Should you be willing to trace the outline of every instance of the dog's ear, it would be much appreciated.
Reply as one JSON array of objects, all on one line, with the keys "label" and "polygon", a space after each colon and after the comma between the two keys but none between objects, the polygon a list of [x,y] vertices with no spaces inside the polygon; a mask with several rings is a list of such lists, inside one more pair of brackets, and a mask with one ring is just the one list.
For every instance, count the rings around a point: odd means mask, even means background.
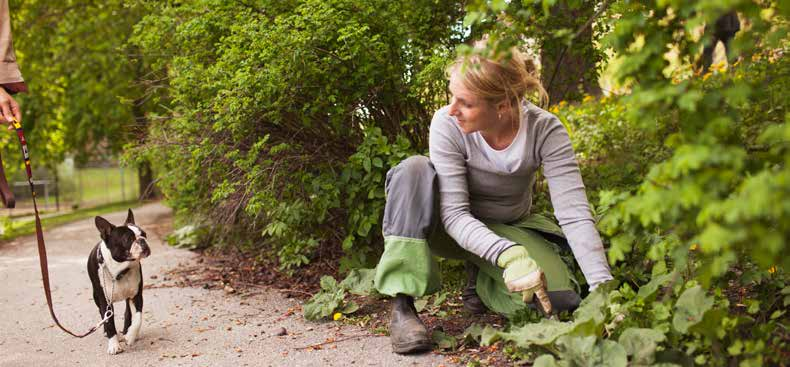
[{"label": "dog's ear", "polygon": [[127,217],[125,221],[125,224],[130,224],[134,225],[135,224],[134,219],[133,213],[132,213],[131,209],[128,209],[128,212]]},{"label": "dog's ear", "polygon": [[114,228],[116,227],[105,219],[99,216],[95,216],[95,222],[96,226],[100,233],[100,235],[102,239],[106,239]]}]

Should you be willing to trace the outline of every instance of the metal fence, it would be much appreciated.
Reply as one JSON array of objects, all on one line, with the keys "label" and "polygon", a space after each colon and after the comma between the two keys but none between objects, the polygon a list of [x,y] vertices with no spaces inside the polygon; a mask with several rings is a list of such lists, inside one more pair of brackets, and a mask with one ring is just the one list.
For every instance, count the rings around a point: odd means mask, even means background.
[{"label": "metal fence", "polygon": [[[87,167],[75,167],[72,161],[68,160],[58,166],[56,171],[39,169],[34,172],[34,185],[37,195],[37,202],[40,210],[47,212],[65,211],[136,199],[140,193],[137,170],[123,167],[114,162],[98,164]],[[2,215],[15,217],[29,214],[33,208],[32,199],[28,183],[24,175],[18,173],[8,179],[16,199],[16,208],[3,210]]]}]

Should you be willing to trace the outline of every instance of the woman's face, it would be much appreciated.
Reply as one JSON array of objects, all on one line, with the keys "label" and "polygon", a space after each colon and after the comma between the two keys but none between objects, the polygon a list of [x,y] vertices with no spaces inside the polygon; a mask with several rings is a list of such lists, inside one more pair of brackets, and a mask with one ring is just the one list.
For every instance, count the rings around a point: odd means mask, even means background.
[{"label": "woman's face", "polygon": [[460,76],[455,73],[451,74],[449,87],[452,97],[449,112],[450,115],[456,118],[458,125],[465,134],[469,134],[478,131],[484,131],[491,128],[498,120],[498,114],[496,106],[492,103],[471,93],[463,84]]}]

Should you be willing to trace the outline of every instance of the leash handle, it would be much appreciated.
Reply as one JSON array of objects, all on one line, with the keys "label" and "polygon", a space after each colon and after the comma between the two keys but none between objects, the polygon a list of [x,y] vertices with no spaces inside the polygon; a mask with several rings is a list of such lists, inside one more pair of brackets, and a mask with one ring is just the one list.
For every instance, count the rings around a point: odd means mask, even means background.
[{"label": "leash handle", "polygon": [[112,316],[112,311],[108,311],[102,321],[83,334],[75,334],[61,325],[54,312],[48,270],[48,266],[46,250],[41,223],[36,201],[36,193],[34,187],[29,152],[21,123],[17,119],[13,118],[12,122],[17,134],[21,147],[24,159],[26,171],[33,201],[35,216],[36,234],[42,279],[46,298],[50,314],[56,325],[65,332],[75,337],[80,338],[86,337],[96,331],[102,325],[109,321]]}]

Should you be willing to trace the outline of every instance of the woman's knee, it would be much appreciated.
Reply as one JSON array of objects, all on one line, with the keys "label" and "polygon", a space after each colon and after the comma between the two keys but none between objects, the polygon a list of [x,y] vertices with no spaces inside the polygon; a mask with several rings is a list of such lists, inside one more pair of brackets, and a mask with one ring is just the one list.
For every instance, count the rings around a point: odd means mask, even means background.
[{"label": "woman's knee", "polygon": [[388,171],[386,179],[386,185],[388,188],[391,182],[411,186],[425,184],[433,185],[435,179],[436,173],[434,168],[428,157],[419,155],[415,155],[404,160]]}]

